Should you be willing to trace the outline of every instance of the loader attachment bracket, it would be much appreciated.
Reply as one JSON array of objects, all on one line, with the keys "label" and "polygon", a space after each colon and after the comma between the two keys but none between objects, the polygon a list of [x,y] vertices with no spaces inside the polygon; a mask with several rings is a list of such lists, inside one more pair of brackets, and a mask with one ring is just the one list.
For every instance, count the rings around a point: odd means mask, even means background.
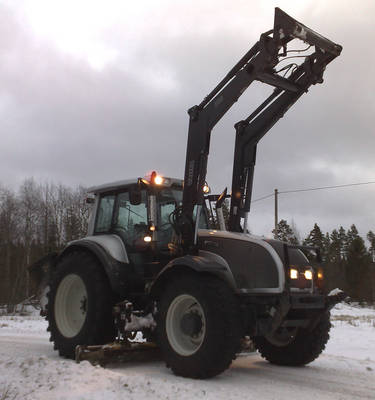
[{"label": "loader attachment bracket", "polygon": [[339,55],[342,49],[341,45],[338,45],[291,17],[282,10],[276,7],[275,10],[273,37],[281,43],[289,38],[297,38],[311,45],[319,48],[323,52],[328,52],[335,56]]}]

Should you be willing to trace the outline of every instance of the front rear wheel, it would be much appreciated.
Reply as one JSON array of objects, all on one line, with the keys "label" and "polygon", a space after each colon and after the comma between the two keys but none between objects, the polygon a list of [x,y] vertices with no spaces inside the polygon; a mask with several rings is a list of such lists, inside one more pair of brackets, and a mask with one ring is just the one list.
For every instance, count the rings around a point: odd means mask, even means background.
[{"label": "front rear wheel", "polygon": [[204,277],[197,275],[186,275],[168,282],[159,303],[159,307],[157,331],[158,341],[164,356],[166,363],[176,375],[194,378],[210,378],[222,372],[228,368],[240,348],[241,330],[238,301],[226,284],[215,277]]}]

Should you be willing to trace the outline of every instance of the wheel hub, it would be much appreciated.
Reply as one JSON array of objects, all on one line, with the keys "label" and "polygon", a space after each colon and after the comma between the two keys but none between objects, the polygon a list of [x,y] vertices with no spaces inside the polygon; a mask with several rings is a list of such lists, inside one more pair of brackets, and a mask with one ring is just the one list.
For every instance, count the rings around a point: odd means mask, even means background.
[{"label": "wheel hub", "polygon": [[76,274],[67,274],[61,281],[57,289],[54,306],[55,318],[58,329],[62,335],[68,338],[74,337],[79,333],[85,322],[88,308],[88,296],[86,287],[81,277]]},{"label": "wheel hub", "polygon": [[202,325],[203,326],[201,317],[196,313],[192,312],[189,312],[182,317],[181,324],[181,329],[183,333],[189,336],[195,337],[199,334],[202,329]]},{"label": "wheel hub", "polygon": [[87,297],[85,296],[83,296],[80,302],[80,309],[82,312],[82,314],[86,314],[87,310]]},{"label": "wheel hub", "polygon": [[169,306],[166,317],[166,331],[169,343],[175,352],[183,356],[189,356],[195,353],[201,346],[204,340],[206,333],[206,320],[204,311],[201,305],[196,298],[188,294],[182,294],[173,299]]}]

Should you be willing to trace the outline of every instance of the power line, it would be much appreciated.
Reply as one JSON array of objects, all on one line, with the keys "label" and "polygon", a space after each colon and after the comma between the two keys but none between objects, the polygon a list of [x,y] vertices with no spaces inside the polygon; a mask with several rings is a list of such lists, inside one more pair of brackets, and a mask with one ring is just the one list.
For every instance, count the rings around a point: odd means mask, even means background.
[{"label": "power line", "polygon": [[[309,188],[279,191],[278,194],[296,193],[299,192],[315,191],[319,190],[332,189],[338,188],[349,187],[364,185],[375,184],[375,181],[369,181],[367,182],[353,183],[349,184],[337,185],[318,187]],[[254,200],[250,203],[252,203],[266,199],[275,195],[274,194],[273,192],[272,194],[270,194]]]},{"label": "power line", "polygon": [[273,192],[272,194],[270,194],[266,196],[253,200],[250,202],[252,203],[266,199],[270,197],[274,196]]}]

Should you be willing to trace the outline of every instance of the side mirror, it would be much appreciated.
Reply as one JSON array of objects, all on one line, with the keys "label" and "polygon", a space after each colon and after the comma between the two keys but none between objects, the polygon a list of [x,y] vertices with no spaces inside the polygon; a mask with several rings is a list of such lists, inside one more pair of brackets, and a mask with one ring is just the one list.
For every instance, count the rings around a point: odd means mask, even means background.
[{"label": "side mirror", "polygon": [[131,205],[137,205],[141,204],[142,198],[142,193],[140,188],[138,184],[135,184],[130,187],[129,193],[129,197]]},{"label": "side mirror", "polygon": [[86,204],[94,204],[95,202],[95,197],[93,197],[87,196],[85,200]]}]

